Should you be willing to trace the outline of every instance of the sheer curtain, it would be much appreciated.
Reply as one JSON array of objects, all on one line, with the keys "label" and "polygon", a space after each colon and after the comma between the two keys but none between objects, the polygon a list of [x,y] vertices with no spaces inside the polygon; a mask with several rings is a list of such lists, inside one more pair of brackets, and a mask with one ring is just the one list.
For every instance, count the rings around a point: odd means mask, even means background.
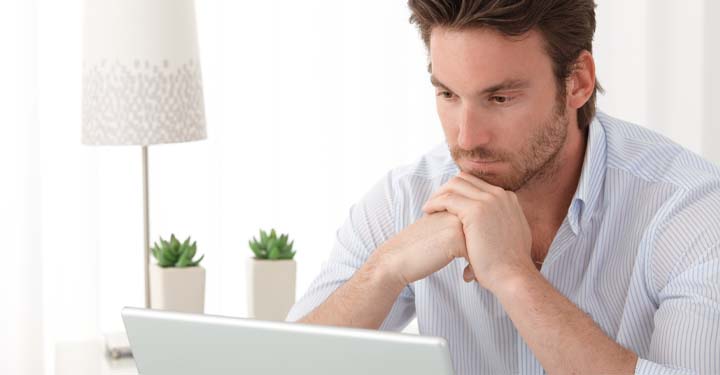
[{"label": "sheer curtain", "polygon": [[[426,70],[425,52],[414,28],[409,23],[405,2],[335,0],[256,2],[224,0],[196,0],[209,138],[204,142],[150,147],[151,236],[190,235],[197,240],[208,272],[206,306],[208,314],[245,315],[245,259],[251,255],[245,242],[262,227],[290,233],[298,248],[298,295],[303,293],[329,253],[334,233],[353,202],[390,168],[413,160],[442,139]],[[0,2],[0,129],[0,257],[4,262],[0,278],[0,374],[52,374],[56,342],[87,339],[122,328],[119,308],[143,303],[140,149],[131,147],[89,147],[80,145],[81,0],[12,0]],[[712,0],[691,2],[599,0],[596,54],[599,77],[609,93],[598,100],[600,109],[658,130],[697,151],[719,160],[711,140],[718,117],[716,90],[720,81],[711,67],[719,61],[717,26],[707,21],[720,12]]]},{"label": "sheer curtain", "polygon": [[40,217],[39,191],[40,167],[37,138],[39,131],[37,124],[37,101],[35,97],[36,79],[36,52],[35,48],[36,18],[34,2],[29,1],[8,6],[4,4],[0,12],[0,43],[7,52],[0,61],[0,101],[2,105],[0,123],[2,134],[0,140],[0,231],[3,265],[3,270],[0,274],[0,297],[2,301],[0,312],[0,374],[40,374],[43,370],[43,361],[34,361],[43,350],[42,297],[42,260],[38,222]]},{"label": "sheer curtain", "polygon": [[97,234],[93,227],[97,219],[97,164],[92,157],[93,151],[79,146],[80,32],[80,2],[24,1],[2,2],[0,27],[3,49],[0,92],[2,100],[2,132],[0,152],[2,165],[2,183],[0,187],[0,225],[3,241],[4,270],[0,273],[3,307],[0,311],[3,330],[0,339],[0,372],[4,374],[38,374],[52,371],[52,357],[55,338],[86,337],[98,330],[97,297]]}]

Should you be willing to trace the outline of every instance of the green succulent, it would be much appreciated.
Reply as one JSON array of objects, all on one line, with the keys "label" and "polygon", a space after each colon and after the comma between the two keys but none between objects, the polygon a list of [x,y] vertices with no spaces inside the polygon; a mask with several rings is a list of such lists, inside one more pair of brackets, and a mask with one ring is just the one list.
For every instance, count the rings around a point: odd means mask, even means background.
[{"label": "green succulent", "polygon": [[169,242],[160,237],[160,246],[156,241],[152,248],[152,254],[157,260],[159,266],[164,268],[169,267],[193,267],[198,265],[204,257],[204,255],[194,262],[193,259],[196,253],[197,247],[196,240],[190,245],[190,236],[182,243],[179,242],[176,237],[172,234]]},{"label": "green succulent", "polygon": [[283,234],[278,238],[276,232],[273,228],[269,235],[263,230],[260,230],[260,242],[254,237],[249,242],[249,246],[255,255],[256,258],[261,259],[276,260],[293,259],[296,252],[291,250],[294,242],[295,241],[288,242],[288,234]]}]

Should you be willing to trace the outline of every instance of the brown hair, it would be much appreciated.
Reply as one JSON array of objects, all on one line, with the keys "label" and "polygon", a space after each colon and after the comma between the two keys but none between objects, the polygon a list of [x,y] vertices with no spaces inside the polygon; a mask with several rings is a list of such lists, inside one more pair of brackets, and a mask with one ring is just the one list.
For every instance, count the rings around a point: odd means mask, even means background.
[{"label": "brown hair", "polygon": [[[519,36],[535,28],[543,34],[546,44],[546,50],[552,61],[560,97],[565,97],[565,83],[574,68],[574,64],[582,51],[586,50],[592,53],[592,41],[596,25],[594,0],[409,0],[408,5],[412,13],[409,21],[417,25],[426,47],[430,48],[430,34],[433,27],[439,26],[457,29],[488,27],[508,36]],[[594,116],[597,90],[603,90],[597,81],[591,98],[577,111],[578,124],[581,129],[586,129]]]}]

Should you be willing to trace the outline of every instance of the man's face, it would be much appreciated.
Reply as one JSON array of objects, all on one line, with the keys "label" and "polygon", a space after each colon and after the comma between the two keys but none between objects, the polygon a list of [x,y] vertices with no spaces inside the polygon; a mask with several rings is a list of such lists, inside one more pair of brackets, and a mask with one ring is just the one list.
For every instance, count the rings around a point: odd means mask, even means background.
[{"label": "man's face", "polygon": [[552,176],[566,140],[569,122],[566,116],[566,98],[559,97],[551,60],[545,51],[541,34],[532,31],[521,38],[510,39],[490,29],[451,30],[437,27],[432,30],[430,41],[431,78],[436,90],[438,112],[452,156],[460,169],[507,190],[516,191],[533,183]]}]

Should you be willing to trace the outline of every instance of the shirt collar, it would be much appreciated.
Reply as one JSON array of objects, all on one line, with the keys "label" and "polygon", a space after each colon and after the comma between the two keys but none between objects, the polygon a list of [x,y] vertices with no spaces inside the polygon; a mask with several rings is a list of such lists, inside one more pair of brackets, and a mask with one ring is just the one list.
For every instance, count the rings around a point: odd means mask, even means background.
[{"label": "shirt collar", "polygon": [[606,141],[605,132],[602,124],[599,118],[603,114],[598,114],[589,125],[587,144],[581,174],[576,191],[572,199],[567,218],[570,225],[575,235],[579,234],[588,223],[593,215],[603,187],[606,167]]}]

